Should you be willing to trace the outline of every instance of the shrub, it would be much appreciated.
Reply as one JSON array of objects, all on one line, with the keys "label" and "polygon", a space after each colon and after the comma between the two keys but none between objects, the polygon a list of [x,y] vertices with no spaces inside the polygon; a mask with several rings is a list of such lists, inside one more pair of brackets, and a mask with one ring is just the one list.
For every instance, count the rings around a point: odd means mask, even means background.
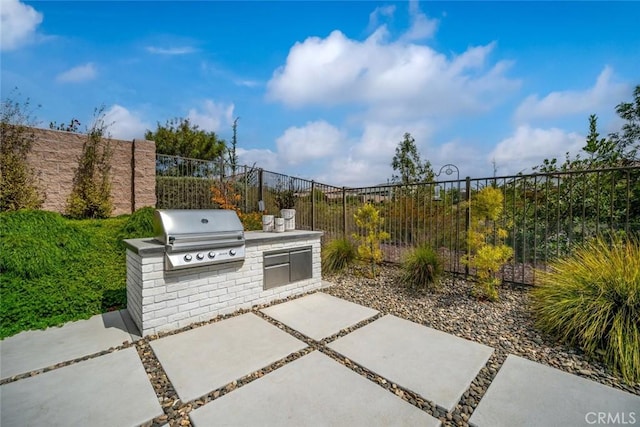
[{"label": "shrub", "polygon": [[215,181],[210,179],[198,177],[180,177],[156,175],[156,190],[157,208],[162,209],[170,208],[177,209],[210,209],[218,207],[218,204],[212,201],[212,195],[211,188]]},{"label": "shrub", "polygon": [[356,259],[357,253],[356,248],[350,240],[346,238],[339,238],[331,241],[324,246],[322,250],[322,270],[323,274],[331,274],[343,270]]},{"label": "shrub", "polygon": [[153,218],[155,210],[153,207],[146,207],[139,209],[129,216],[126,222],[122,227],[118,234],[118,240],[127,239],[153,237],[154,233]]},{"label": "shrub", "polygon": [[245,230],[262,230],[262,214],[259,212],[242,212],[239,206],[242,200],[240,184],[231,177],[225,180],[221,180],[211,187],[212,199],[219,209],[223,209],[234,210],[237,214]]},{"label": "shrub", "polygon": [[110,175],[112,154],[109,136],[105,138],[108,125],[104,121],[104,107],[95,111],[96,116],[93,126],[89,131],[83,147],[83,152],[79,159],[79,165],[75,173],[72,190],[67,200],[66,213],[73,218],[108,218],[113,210],[111,191],[111,179]]},{"label": "shrub", "polygon": [[359,208],[354,215],[355,222],[358,227],[364,230],[365,235],[353,234],[354,239],[357,239],[360,243],[358,247],[358,254],[365,262],[368,261],[371,267],[371,276],[375,277],[375,265],[382,261],[382,252],[380,248],[381,241],[390,237],[388,233],[381,229],[385,219],[380,216],[380,212],[371,203],[367,203]]},{"label": "shrub", "polygon": [[475,269],[478,282],[474,291],[477,297],[484,298],[494,301],[498,299],[497,286],[501,283],[497,275],[502,266],[513,256],[513,249],[504,244],[508,232],[499,224],[503,218],[504,200],[503,194],[499,189],[491,187],[485,187],[474,196],[470,208],[471,214],[470,229],[467,236],[467,243],[469,250],[469,254],[464,256],[462,262]]},{"label": "shrub", "polygon": [[436,251],[429,246],[420,246],[410,252],[402,264],[402,270],[401,281],[412,289],[422,289],[433,290],[437,289],[439,277],[443,270],[441,261]]},{"label": "shrub", "polygon": [[294,209],[296,204],[296,200],[297,198],[294,186],[293,179],[290,179],[288,186],[285,186],[285,183],[281,181],[278,184],[275,189],[271,190],[276,207],[278,210],[287,209]]},{"label": "shrub", "polygon": [[13,211],[21,209],[35,209],[40,208],[44,200],[43,192],[38,188],[35,171],[27,162],[27,157],[36,138],[35,134],[32,128],[34,124],[31,114],[29,100],[22,103],[8,99],[2,101],[0,113],[0,211]]},{"label": "shrub", "polygon": [[589,242],[577,248],[572,256],[554,261],[549,272],[540,272],[540,284],[532,290],[532,308],[539,328],[557,337],[563,342],[581,347],[587,354],[604,356],[605,362],[615,371],[620,372],[624,379],[631,382],[640,382],[640,243],[637,239],[624,241],[614,237],[612,245],[601,239]]}]

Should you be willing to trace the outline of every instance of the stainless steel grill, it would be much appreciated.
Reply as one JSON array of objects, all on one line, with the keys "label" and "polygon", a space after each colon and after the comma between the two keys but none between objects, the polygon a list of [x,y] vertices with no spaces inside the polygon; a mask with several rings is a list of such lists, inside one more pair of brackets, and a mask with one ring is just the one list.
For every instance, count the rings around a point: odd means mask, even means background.
[{"label": "stainless steel grill", "polygon": [[245,242],[243,226],[234,210],[209,209],[207,210],[156,210],[154,217],[155,238],[165,246],[165,270],[173,270],[243,260],[245,256]]}]

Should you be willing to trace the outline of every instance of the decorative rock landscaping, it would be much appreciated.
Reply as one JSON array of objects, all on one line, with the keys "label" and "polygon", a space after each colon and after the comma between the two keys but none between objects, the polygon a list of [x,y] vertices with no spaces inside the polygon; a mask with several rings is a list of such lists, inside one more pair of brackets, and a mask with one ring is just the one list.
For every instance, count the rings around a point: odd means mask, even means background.
[{"label": "decorative rock landscaping", "polygon": [[[318,387],[318,393],[327,391],[319,385],[327,381],[346,381],[378,397],[381,403],[406,416],[422,418],[430,423],[437,420],[446,426],[467,426],[472,415],[482,425],[486,425],[486,417],[499,412],[487,404],[488,389],[494,380],[510,354],[592,380],[588,386],[612,395],[597,382],[626,392],[623,400],[634,405],[636,396],[640,396],[640,384],[630,385],[624,383],[598,362],[589,360],[580,352],[555,343],[537,332],[528,310],[528,288],[500,288],[501,301],[494,303],[481,302],[471,296],[472,284],[461,279],[445,279],[438,293],[410,293],[397,284],[398,266],[384,266],[376,279],[366,278],[357,270],[327,278],[333,285],[325,288],[321,294],[302,295],[243,310],[193,324],[175,331],[150,335],[82,358],[96,364],[114,352],[114,357],[132,353],[130,347],[134,347],[163,412],[151,411],[144,426],[182,426],[207,424],[209,417],[227,411],[224,401],[234,405],[250,402],[266,390],[272,390],[274,381],[282,381],[287,390],[298,390],[297,402],[309,404],[301,390],[295,388],[300,375],[285,375],[314,360],[323,362],[327,377],[316,375],[309,387]],[[460,388],[461,397],[458,402],[422,395],[404,380],[385,377],[388,367],[377,368],[360,355],[344,356],[349,349],[339,347],[369,330],[378,328],[394,316],[412,321],[417,334],[428,333],[419,324],[475,342],[466,344],[492,347],[493,352],[469,386]],[[172,352],[184,353],[184,358],[210,347],[205,353],[218,352],[211,345],[231,338],[250,339],[265,349],[281,345],[260,343],[263,337],[251,337],[252,326],[236,333],[234,328],[245,320],[260,327],[268,334],[282,335],[295,345],[273,353],[258,363],[253,363],[220,381],[189,391],[194,383],[189,379],[191,366],[202,372],[215,367],[218,362],[206,367],[198,365],[215,359],[216,355],[184,364],[170,362]],[[54,378],[49,371],[62,373],[83,366],[80,359],[59,362],[53,367],[26,372],[2,379],[3,393],[30,384],[25,380]],[[334,307],[324,330],[320,331],[306,320],[309,315],[327,319],[327,303]],[[503,380],[493,395],[504,395],[511,383]],[[399,405],[387,397],[400,398],[411,405]],[[238,359],[249,360],[254,354],[238,354]],[[70,324],[61,329],[74,330],[81,325]],[[526,361],[536,370],[546,367]],[[338,363],[358,375],[348,375]],[[318,333],[316,340],[302,334]],[[484,411],[476,409],[483,398]],[[418,366],[406,366],[406,370],[422,369]],[[287,400],[287,392],[282,392],[282,403]],[[192,337],[201,337],[197,342],[188,342]],[[299,420],[305,414],[294,411]],[[279,413],[270,413],[274,421]],[[238,394],[235,390],[240,388],[245,392]],[[27,402],[26,398],[19,397],[20,402]],[[135,359],[130,365],[141,364]],[[338,391],[337,396],[349,396]],[[231,392],[229,399],[221,399]]]},{"label": "decorative rock landscaping", "polygon": [[348,272],[325,278],[334,284],[323,292],[390,314],[492,347],[495,351],[451,414],[435,414],[447,425],[467,425],[468,419],[509,354],[519,356],[640,396],[640,384],[626,384],[600,362],[591,360],[581,351],[554,342],[552,338],[541,335],[535,328],[533,319],[528,309],[528,287],[517,287],[505,285],[499,289],[500,301],[494,303],[479,301],[471,295],[472,283],[460,278],[444,278],[438,293],[411,293],[398,284],[399,266],[386,264],[380,271],[380,275],[373,279],[367,277],[356,268]]}]

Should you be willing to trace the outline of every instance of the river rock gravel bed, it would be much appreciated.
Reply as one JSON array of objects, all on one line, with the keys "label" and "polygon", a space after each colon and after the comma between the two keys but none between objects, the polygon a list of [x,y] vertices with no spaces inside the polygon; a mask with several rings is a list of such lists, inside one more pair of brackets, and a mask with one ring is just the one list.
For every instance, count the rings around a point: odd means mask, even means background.
[{"label": "river rock gravel bed", "polygon": [[[333,285],[321,291],[377,310],[381,313],[319,342],[310,339],[260,312],[262,308],[307,295],[303,295],[223,316],[179,330],[148,337],[135,344],[165,413],[146,425],[151,426],[190,426],[189,412],[257,379],[280,367],[297,359],[314,350],[318,350],[389,391],[440,420],[444,426],[468,426],[468,420],[509,354],[516,355],[635,394],[640,396],[640,384],[626,384],[598,361],[590,360],[580,351],[554,342],[536,330],[528,308],[528,287],[504,286],[500,288],[500,302],[481,302],[470,294],[474,284],[461,278],[444,278],[437,292],[411,292],[399,284],[399,266],[385,263],[379,270],[376,278],[368,278],[362,269],[356,267],[342,273],[325,277]],[[326,345],[386,314],[390,314],[492,347],[495,351],[464,394],[453,411],[449,413],[410,391],[381,377],[330,349]],[[153,340],[244,313],[250,311],[306,343],[308,347],[247,376],[238,379],[190,402],[181,402],[148,343]]]},{"label": "river rock gravel bed", "polygon": [[495,351],[452,413],[439,418],[447,425],[464,425],[491,383],[509,353],[611,386],[640,396],[640,384],[628,384],[614,374],[600,362],[589,358],[579,350],[554,342],[552,338],[544,335],[536,329],[529,309],[529,288],[504,285],[499,289],[501,299],[497,302],[480,301],[471,295],[473,283],[460,278],[444,278],[438,292],[411,292],[400,284],[398,278],[401,269],[395,265],[383,265],[375,278],[368,278],[361,269],[353,268],[346,272],[324,278],[334,284],[323,292],[378,310],[384,314],[390,314],[492,347]]},{"label": "river rock gravel bed", "polygon": [[[444,426],[468,426],[468,420],[509,354],[517,355],[640,396],[640,384],[626,384],[601,363],[590,359],[581,351],[559,344],[536,330],[529,309],[529,287],[502,286],[499,290],[500,298],[498,302],[480,301],[471,295],[473,283],[460,278],[446,277],[437,292],[411,292],[399,283],[400,268],[394,264],[383,264],[375,278],[369,278],[362,268],[354,267],[342,273],[323,277],[333,285],[321,291],[377,310],[379,314],[320,341],[315,341],[260,312],[262,308],[305,296],[309,293],[220,316],[205,322],[198,322],[181,329],[142,338],[134,343],[126,342],[120,346],[95,354],[3,380],[2,384],[15,381],[125,348],[135,346],[164,413],[142,426],[147,427],[191,425],[190,412],[201,406],[253,381],[315,350],[320,351],[383,388],[440,420]],[[387,313],[492,347],[494,352],[455,407],[450,413],[401,386],[381,377],[330,349],[327,344],[381,317]],[[307,344],[306,348],[223,386],[189,402],[182,402],[150,346],[154,340],[249,312],[250,311]]]}]

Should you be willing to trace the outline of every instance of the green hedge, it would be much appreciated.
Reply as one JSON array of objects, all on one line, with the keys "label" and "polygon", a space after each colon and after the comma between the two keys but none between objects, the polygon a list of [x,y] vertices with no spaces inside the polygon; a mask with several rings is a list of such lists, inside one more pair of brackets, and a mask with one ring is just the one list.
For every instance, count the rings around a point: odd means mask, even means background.
[{"label": "green hedge", "polygon": [[217,208],[217,205],[212,200],[211,186],[214,184],[214,180],[204,178],[186,177],[156,176],[156,207],[160,209],[206,209]]}]

